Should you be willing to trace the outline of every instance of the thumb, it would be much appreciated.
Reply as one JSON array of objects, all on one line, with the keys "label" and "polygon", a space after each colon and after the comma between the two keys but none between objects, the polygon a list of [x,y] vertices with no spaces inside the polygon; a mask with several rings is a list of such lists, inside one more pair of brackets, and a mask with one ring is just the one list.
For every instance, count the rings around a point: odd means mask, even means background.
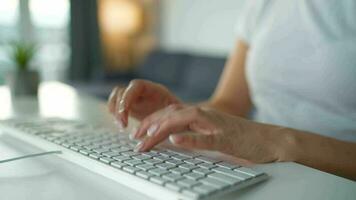
[{"label": "thumb", "polygon": [[210,134],[208,135],[195,133],[189,132],[191,133],[174,134],[169,137],[170,142],[175,145],[178,146],[186,148],[196,149],[217,150],[221,149],[221,148],[223,144],[221,135],[214,134]]}]

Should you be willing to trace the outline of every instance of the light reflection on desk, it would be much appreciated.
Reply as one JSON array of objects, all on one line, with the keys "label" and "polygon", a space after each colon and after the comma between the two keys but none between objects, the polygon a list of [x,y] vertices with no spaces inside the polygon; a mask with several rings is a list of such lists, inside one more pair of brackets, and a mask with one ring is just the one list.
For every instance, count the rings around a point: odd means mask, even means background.
[{"label": "light reflection on desk", "polygon": [[18,97],[14,98],[11,95],[9,88],[6,86],[0,86],[0,119],[4,119],[17,116],[24,116],[28,115],[32,116],[37,115],[43,117],[60,117],[64,118],[73,119],[78,118],[78,95],[76,91],[71,87],[61,83],[57,82],[47,82],[41,84],[39,90],[38,98],[29,96]]},{"label": "light reflection on desk", "polygon": [[3,119],[11,117],[13,115],[12,106],[11,96],[9,88],[5,86],[0,86],[0,119]]},{"label": "light reflection on desk", "polygon": [[78,95],[74,89],[69,86],[56,82],[49,82],[51,83],[41,84],[39,92],[39,105],[40,115],[44,117],[61,117],[74,119],[78,117],[78,99],[77,101]]}]

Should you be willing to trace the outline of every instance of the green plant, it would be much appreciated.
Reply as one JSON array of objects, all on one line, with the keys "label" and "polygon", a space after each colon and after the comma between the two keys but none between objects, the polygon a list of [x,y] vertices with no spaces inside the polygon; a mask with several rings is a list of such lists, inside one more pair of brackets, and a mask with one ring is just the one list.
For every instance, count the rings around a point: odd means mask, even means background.
[{"label": "green plant", "polygon": [[11,48],[10,57],[18,69],[19,70],[28,70],[29,68],[30,63],[32,60],[37,50],[34,44],[32,44],[24,42],[17,41],[11,43]]}]

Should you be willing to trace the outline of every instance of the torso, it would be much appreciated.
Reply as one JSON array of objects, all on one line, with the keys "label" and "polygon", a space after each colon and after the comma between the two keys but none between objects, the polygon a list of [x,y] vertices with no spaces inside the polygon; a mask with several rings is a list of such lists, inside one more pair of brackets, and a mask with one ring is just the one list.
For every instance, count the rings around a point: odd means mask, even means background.
[{"label": "torso", "polygon": [[254,30],[247,61],[247,77],[251,92],[253,101],[257,109],[256,120],[314,132],[341,139],[356,141],[356,0],[274,0],[268,1],[264,0],[264,10],[260,14],[257,25]]}]

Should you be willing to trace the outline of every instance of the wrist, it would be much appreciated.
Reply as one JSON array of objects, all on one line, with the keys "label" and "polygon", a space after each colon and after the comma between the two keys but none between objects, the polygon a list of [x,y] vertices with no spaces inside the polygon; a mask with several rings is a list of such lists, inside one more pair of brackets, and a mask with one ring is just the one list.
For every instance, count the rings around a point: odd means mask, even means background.
[{"label": "wrist", "polygon": [[277,161],[282,162],[293,162],[297,161],[298,153],[298,140],[297,136],[293,130],[288,128],[282,127],[274,127],[273,134],[277,137],[276,141],[277,141],[275,146],[276,148],[276,153]]}]

